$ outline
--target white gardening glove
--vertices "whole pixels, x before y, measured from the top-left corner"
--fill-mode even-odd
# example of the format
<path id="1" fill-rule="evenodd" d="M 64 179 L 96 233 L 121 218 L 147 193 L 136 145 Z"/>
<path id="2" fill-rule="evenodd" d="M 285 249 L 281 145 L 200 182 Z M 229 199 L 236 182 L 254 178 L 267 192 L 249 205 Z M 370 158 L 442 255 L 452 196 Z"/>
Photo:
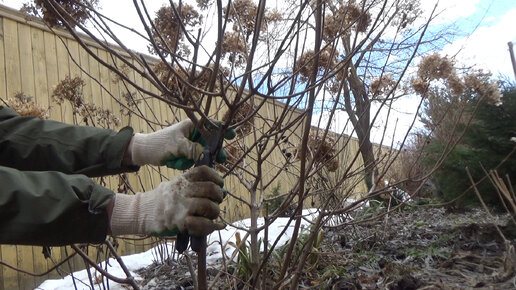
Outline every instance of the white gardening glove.
<path id="1" fill-rule="evenodd" d="M 163 129 L 152 133 L 146 134 L 137 133 L 133 136 L 128 149 L 130 152 L 133 164 L 140 166 L 148 164 L 153 165 L 166 165 L 170 167 L 183 170 L 192 166 L 194 162 L 198 159 L 203 150 L 202 144 L 190 140 L 192 134 L 195 128 L 191 120 L 187 119 Z"/>
<path id="2" fill-rule="evenodd" d="M 170 181 L 161 183 L 158 187 L 153 190 L 134 195 L 116 194 L 114 206 L 111 218 L 111 231 L 112 235 L 136 234 L 153 234 L 162 235 L 162 232 L 169 233 L 185 232 L 193 236 L 205 236 L 216 230 L 223 229 L 225 225 L 212 221 L 218 217 L 220 211 L 219 204 L 223 199 L 223 193 L 222 189 L 223 179 L 212 169 L 206 166 L 201 166 L 192 169 L 185 173 L 177 176 Z"/>

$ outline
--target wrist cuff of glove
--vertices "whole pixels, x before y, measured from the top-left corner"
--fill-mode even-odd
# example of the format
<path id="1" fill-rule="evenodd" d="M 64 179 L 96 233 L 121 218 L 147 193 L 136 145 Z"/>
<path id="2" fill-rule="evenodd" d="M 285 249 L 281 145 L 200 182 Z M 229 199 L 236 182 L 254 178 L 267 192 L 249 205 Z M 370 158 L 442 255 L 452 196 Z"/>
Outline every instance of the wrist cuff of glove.
<path id="1" fill-rule="evenodd" d="M 146 140 L 147 136 L 141 133 L 135 133 L 133 136 L 129 145 L 129 151 L 130 149 L 132 163 L 138 166 L 143 166 L 150 162 L 148 157 L 146 153 L 146 147 L 148 144 L 148 140 Z M 153 152 L 154 150 L 153 148 L 149 148 L 148 151 Z"/>
<path id="2" fill-rule="evenodd" d="M 151 225 L 156 222 L 157 218 L 155 215 L 157 205 L 152 195 L 148 195 L 144 197 L 142 193 L 137 193 L 136 195 L 118 194 L 115 195 L 113 212 L 111 218 L 111 233 L 115 235 L 142 234 L 147 234 L 154 230 Z"/>

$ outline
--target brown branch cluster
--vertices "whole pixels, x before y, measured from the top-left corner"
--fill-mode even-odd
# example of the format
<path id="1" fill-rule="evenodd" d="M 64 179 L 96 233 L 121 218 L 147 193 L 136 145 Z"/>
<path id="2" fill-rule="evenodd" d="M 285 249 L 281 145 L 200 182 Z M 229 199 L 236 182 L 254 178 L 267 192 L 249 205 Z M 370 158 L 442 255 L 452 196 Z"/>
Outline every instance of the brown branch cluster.
<path id="1" fill-rule="evenodd" d="M 442 80 L 444 84 L 449 90 L 452 95 L 469 95 L 473 97 L 485 97 L 489 102 L 496 103 L 500 101 L 500 97 L 499 89 L 496 83 L 490 80 L 491 74 L 479 70 L 475 70 L 460 77 L 455 70 L 453 61 L 446 57 L 441 57 L 439 54 L 435 53 L 423 58 L 419 66 L 416 78 L 411 81 L 412 86 L 415 92 L 424 96 L 430 86 L 432 81 L 437 80 Z"/>
<path id="2" fill-rule="evenodd" d="M 217 164 L 216 166 L 219 171 L 226 173 L 228 173 L 228 169 L 239 165 L 243 160 L 242 158 L 246 150 L 245 146 L 243 142 L 240 138 L 236 138 L 236 140 L 231 141 L 231 143 L 225 145 L 224 150 L 226 151 L 227 157 L 226 161 L 222 164 Z"/>
<path id="3" fill-rule="evenodd" d="M 426 127 L 431 131 L 434 136 L 440 140 L 452 140 L 455 133 L 449 128 L 454 128 L 456 124 L 465 124 L 471 117 L 470 113 L 465 110 L 466 106 L 474 101 L 488 102 L 494 104 L 499 103 L 501 97 L 497 83 L 490 80 L 491 74 L 478 70 L 471 70 L 461 75 L 457 73 L 452 60 L 435 53 L 423 58 L 419 66 L 417 77 L 411 80 L 411 85 L 415 92 L 425 97 L 424 111 L 421 120 Z"/>
<path id="4" fill-rule="evenodd" d="M 253 130 L 254 117 L 253 112 L 254 114 L 255 107 L 254 102 L 248 101 L 241 104 L 238 108 L 234 114 L 231 119 L 230 125 L 236 124 L 246 120 L 246 121 L 236 128 L 237 137 L 242 138 L 249 134 Z M 230 117 L 231 110 L 227 110 L 222 117 L 221 121 L 226 122 Z M 250 118 L 247 121 L 246 118 Z"/>
<path id="5" fill-rule="evenodd" d="M 192 6 L 188 4 L 183 4 L 180 6 L 175 5 L 176 11 L 178 12 L 177 15 L 172 6 L 165 6 L 161 8 L 156 12 L 156 16 L 154 20 L 154 28 L 152 32 L 153 40 L 155 41 L 158 51 L 153 47 L 149 47 L 150 53 L 159 53 L 165 56 L 173 53 L 185 56 L 189 55 L 190 53 L 186 46 L 179 47 L 180 42 L 184 37 L 184 31 L 181 24 L 187 27 L 194 27 L 202 23 L 202 15 Z"/>
<path id="6" fill-rule="evenodd" d="M 335 137 L 333 133 L 326 131 L 312 129 L 310 132 L 309 137 L 307 145 L 309 150 L 309 156 L 313 161 L 315 163 L 319 163 L 324 165 L 329 172 L 335 172 L 339 167 L 339 161 L 336 155 L 335 142 Z M 297 149 L 295 149 L 294 155 L 297 159 L 301 158 L 297 152 L 301 152 L 300 143 Z"/>
<path id="7" fill-rule="evenodd" d="M 296 70 L 306 82 L 314 72 L 323 74 L 327 70 L 335 70 L 339 58 L 345 55 L 348 60 L 368 59 L 364 51 L 370 50 L 377 40 L 367 42 L 345 36 L 366 32 L 372 20 L 368 9 L 356 4 L 336 4 L 342 7 L 333 10 L 333 15 L 322 22 L 323 8 L 331 5 L 325 1 L 310 1 L 318 6 L 310 11 L 298 11 L 294 6 L 285 25 L 277 34 L 268 24 L 283 20 L 280 13 L 267 11 L 262 15 L 262 6 L 257 6 L 253 0 L 232 0 L 223 16 L 227 16 L 230 24 L 226 31 L 217 31 L 223 35 L 220 51 L 216 45 L 210 61 L 218 64 L 221 57 L 228 59 L 236 66 L 245 65 L 249 60 L 249 80 L 254 78 L 255 61 L 260 61 L 261 45 L 267 48 L 266 52 L 275 59 L 288 58 L 290 52 L 297 53 L 288 63 L 297 60 Z M 140 65 L 129 66 L 142 76 L 161 89 L 161 93 L 151 94 L 143 87 L 125 76 L 123 69 L 117 74 L 142 94 L 148 94 L 163 101 L 167 89 L 176 93 L 170 105 L 183 109 L 188 113 L 201 113 L 203 98 L 206 102 L 204 116 L 208 114 L 208 107 L 216 103 L 212 98 L 222 96 L 230 90 L 222 87 L 221 81 L 227 77 L 229 85 L 241 83 L 238 79 L 230 80 L 226 70 L 199 66 L 197 53 L 200 46 L 194 44 L 197 40 L 189 34 L 196 26 L 200 27 L 202 19 L 196 9 L 204 10 L 210 5 L 224 5 L 220 2 L 213 4 L 205 0 L 198 0 L 195 9 L 185 4 L 180 4 L 160 9 L 151 24 L 149 39 L 151 47 L 168 63 L 162 62 L 151 68 L 158 75 L 159 81 L 150 73 L 145 59 L 140 59 L 137 55 L 127 51 L 133 59 L 128 64 L 134 63 Z M 260 208 L 253 206 L 260 203 L 261 196 L 286 169 L 287 164 L 267 169 L 261 162 L 277 149 L 279 133 L 304 123 L 303 137 L 308 137 L 307 149 L 297 145 L 297 158 L 303 160 L 299 177 L 293 180 L 293 190 L 287 188 L 288 196 L 285 206 L 298 196 L 300 206 L 307 200 L 312 172 L 305 172 L 304 160 L 310 159 L 315 164 L 314 169 L 321 172 L 336 171 L 339 167 L 335 134 L 310 129 L 310 120 L 290 113 L 293 108 L 280 104 L 264 126 L 258 128 L 261 132 L 253 137 L 253 120 L 247 118 L 256 113 L 253 104 L 229 105 L 233 113 L 222 119 L 233 124 L 242 124 L 237 130 L 240 138 L 225 146 L 228 156 L 228 163 L 235 167 L 245 154 L 249 154 L 240 181 L 249 192 L 248 197 L 240 199 L 250 206 L 251 215 L 256 221 Z M 289 275 L 293 274 L 297 277 L 310 254 L 310 248 L 298 251 L 292 251 L 297 240 L 304 245 L 315 244 L 309 240 L 301 240 L 298 236 L 301 218 L 297 218 L 291 247 L 287 251 L 282 272 L 274 282 L 279 288 Z M 345 67 L 339 66 L 340 73 L 329 81 L 337 82 L 340 78 L 348 91 L 353 91 L 353 97 L 366 99 L 362 108 L 358 108 L 356 115 L 364 115 L 364 121 L 369 119 L 368 96 L 356 87 L 364 87 L 365 81 L 359 78 L 356 67 L 365 65 L 349 61 Z M 82 90 L 84 81 L 68 78 L 68 82 L 59 85 L 55 94 L 55 100 L 71 102 L 73 108 L 81 107 L 85 109 L 74 114 L 85 114 L 94 111 L 94 107 L 85 105 Z M 318 19 L 316 33 L 324 32 L 322 39 L 327 42 L 335 42 L 334 48 L 328 45 L 319 52 L 305 51 L 310 40 L 303 39 L 304 30 L 312 28 L 313 22 L 305 20 L 305 16 L 313 12 Z M 268 273 L 266 268 L 259 268 L 260 259 L 266 264 L 268 258 L 261 259 L 257 234 L 262 231 L 251 225 L 250 235 L 252 254 L 252 283 L 271 278 L 260 273 Z M 266 86 L 253 88 L 250 81 L 242 80 L 242 90 L 249 84 L 249 91 L 233 90 L 236 102 L 258 93 Z M 351 169 L 345 169 L 346 173 L 335 177 L 338 181 L 328 181 L 323 190 L 334 193 L 337 188 L 344 192 L 340 185 Z M 390 81 L 386 78 L 373 85 L 375 91 L 387 91 Z M 273 79 L 275 61 L 262 67 L 267 71 L 265 78 Z M 313 111 L 316 95 L 303 93 L 313 105 L 307 109 Z M 269 85 L 271 98 L 279 92 L 278 87 Z M 187 62 L 197 69 L 182 68 L 180 64 Z M 312 229 L 315 234 L 321 226 L 320 219 Z M 129 104 L 136 102 L 131 94 L 126 94 Z M 325 82 L 315 83 L 313 90 L 317 91 Z M 301 1 L 302 7 L 309 7 L 313 4 Z M 368 131 L 368 124 L 356 131 Z M 251 179 L 258 181 L 272 178 L 271 182 L 255 182 Z M 194 47 L 194 52 L 191 58 L 188 49 Z M 89 49 L 85 42 L 79 42 L 83 48 Z M 370 145 L 370 141 L 362 138 L 363 144 Z M 276 248 L 276 242 L 270 249 L 269 254 Z M 293 271 L 298 260 L 299 269 Z M 275 36 L 280 37 L 284 31 L 284 38 L 271 38 Z M 91 55 L 96 56 L 94 51 L 87 50 Z M 290 258 L 300 256 L 295 262 Z M 256 18 L 261 21 L 258 28 Z M 101 38 L 94 40 L 102 44 Z M 277 50 L 270 44 L 277 44 Z M 299 284 L 292 282 L 293 288 Z M 299 56 L 298 51 L 306 52 Z M 327 27 L 320 27 L 323 22 Z M 190 110 L 195 103 L 195 110 Z M 369 35 L 363 39 L 370 39 Z"/>
<path id="8" fill-rule="evenodd" d="M 433 53 L 423 58 L 420 63 L 417 73 L 417 77 L 411 80 L 412 87 L 416 93 L 423 95 L 427 92 L 431 81 L 440 80 L 447 82 L 450 88 L 454 94 L 461 94 L 463 89 L 458 78 L 454 67 L 454 63 L 450 58 L 441 56 L 437 53 Z"/>
<path id="9" fill-rule="evenodd" d="M 90 17 L 88 10 L 97 6 L 99 0 L 54 0 L 54 2 L 62 7 L 66 11 L 68 15 L 63 15 L 68 23 L 73 26 L 75 22 L 84 24 Z M 43 0 L 33 0 L 27 3 L 24 3 L 20 11 L 29 15 L 40 17 L 42 14 L 42 19 L 50 26 L 62 26 L 62 22 L 54 9 L 49 7 L 47 1 Z"/>
<path id="10" fill-rule="evenodd" d="M 7 106 L 8 106 L 22 116 L 28 116 L 37 117 L 41 119 L 48 119 L 48 109 L 42 108 L 44 107 L 39 106 L 33 101 L 33 97 L 28 96 L 21 92 L 16 94 L 13 98 L 8 98 L 6 101 Z"/>
<path id="11" fill-rule="evenodd" d="M 229 62 L 237 66 L 241 66 L 245 64 L 247 59 L 247 48 L 246 43 L 240 32 L 234 31 L 236 32 L 229 32 L 225 33 L 223 37 L 223 41 L 221 47 L 221 55 L 227 56 Z"/>
<path id="12" fill-rule="evenodd" d="M 248 101 L 243 103 L 239 106 L 234 115 L 230 116 L 231 111 L 227 110 L 222 117 L 221 120 L 226 124 L 231 117 L 230 125 L 240 123 L 245 120 L 246 121 L 241 124 L 235 129 L 237 136 L 232 142 L 224 146 L 227 154 L 227 159 L 224 165 L 230 165 L 226 167 L 232 167 L 243 161 L 242 158 L 246 152 L 246 148 L 244 143 L 243 138 L 248 135 L 253 131 L 254 125 L 254 115 L 255 107 L 254 102 Z M 222 167 L 224 166 L 219 166 L 218 169 L 224 172 L 228 171 Z"/>
<path id="13" fill-rule="evenodd" d="M 258 11 L 258 6 L 251 0 L 237 0 L 232 2 L 230 6 L 224 10 L 224 15 L 227 16 L 229 21 L 233 23 L 232 31 L 225 31 L 223 39 L 221 53 L 222 56 L 226 56 L 230 62 L 236 66 L 243 66 L 247 60 L 248 48 L 247 44 L 249 37 L 253 34 L 256 24 L 256 19 Z M 262 32 L 266 31 L 268 26 L 273 23 L 280 22 L 283 18 L 281 13 L 275 10 L 270 10 L 266 9 L 259 30 Z M 261 33 L 260 37 L 264 38 L 264 33 Z"/>
<path id="14" fill-rule="evenodd" d="M 153 68 L 155 73 L 163 84 L 171 91 L 181 92 L 188 91 L 189 95 L 185 100 L 190 103 L 194 102 L 198 104 L 201 100 L 202 94 L 198 91 L 191 89 L 190 86 L 201 89 L 208 88 L 211 75 L 214 71 L 213 65 L 208 68 L 204 68 L 196 72 L 191 78 L 190 73 L 176 66 L 173 72 L 171 70 L 170 65 L 161 61 L 154 65 Z M 225 78 L 229 77 L 229 69 L 223 67 L 219 67 L 218 73 L 220 77 Z M 214 91 L 221 91 L 220 81 L 215 83 Z M 185 83 L 187 81 L 189 85 Z"/>
<path id="15" fill-rule="evenodd" d="M 377 78 L 372 81 L 370 85 L 370 91 L 373 97 L 374 98 L 379 96 L 388 94 L 396 85 L 396 81 L 392 79 L 392 74 L 388 73 L 389 74 L 383 74 Z"/>
<path id="16" fill-rule="evenodd" d="M 331 47 L 326 47 L 320 51 L 318 55 L 312 50 L 309 50 L 303 53 L 298 59 L 296 63 L 294 70 L 300 74 L 300 81 L 304 82 L 308 81 L 312 73 L 315 63 L 317 57 L 318 59 L 318 71 L 329 70 L 333 68 L 337 65 L 337 59 L 335 51 L 333 51 Z"/>
<path id="17" fill-rule="evenodd" d="M 233 28 L 234 32 L 241 32 L 245 39 L 252 35 L 255 28 L 255 24 L 256 18 L 258 11 L 258 7 L 253 0 L 237 0 L 233 1 L 229 9 L 225 9 L 224 14 L 228 19 L 234 23 Z M 263 20 L 260 27 L 260 31 L 265 31 L 268 24 L 282 20 L 283 17 L 281 13 L 275 10 L 270 11 L 266 10 L 264 16 Z"/>
<path id="18" fill-rule="evenodd" d="M 83 104 L 83 87 L 86 85 L 84 80 L 80 77 L 76 77 L 72 78 L 68 75 L 54 88 L 52 96 L 53 101 L 60 105 L 67 101 L 71 103 L 74 108 L 80 108 Z"/>
<path id="19" fill-rule="evenodd" d="M 367 11 L 363 11 L 361 7 L 352 3 L 340 6 L 336 12 L 325 17 L 323 31 L 323 38 L 326 42 L 330 42 L 339 37 L 345 35 L 349 35 L 351 31 L 350 28 L 354 28 L 358 32 L 366 32 L 371 22 L 371 14 Z"/>
<path id="20" fill-rule="evenodd" d="M 110 110 L 101 108 L 101 107 L 94 104 L 85 102 L 83 92 L 83 87 L 86 85 L 83 79 L 77 76 L 73 78 L 66 76 L 55 88 L 51 96 L 53 101 L 60 105 L 61 105 L 66 101 L 72 105 L 73 114 L 81 116 L 86 124 L 93 123 L 90 125 L 101 124 L 109 127 L 110 123 L 116 126 L 120 125 L 120 119 L 113 114 Z"/>

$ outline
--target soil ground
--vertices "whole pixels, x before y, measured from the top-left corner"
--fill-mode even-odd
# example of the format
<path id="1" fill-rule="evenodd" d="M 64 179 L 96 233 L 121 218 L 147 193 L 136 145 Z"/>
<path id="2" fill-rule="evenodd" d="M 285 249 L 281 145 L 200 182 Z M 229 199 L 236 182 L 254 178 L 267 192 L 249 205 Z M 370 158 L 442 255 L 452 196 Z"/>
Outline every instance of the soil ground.
<path id="1" fill-rule="evenodd" d="M 298 286 L 299 289 L 489 289 L 516 289 L 516 254 L 514 249 L 515 241 L 511 236 L 505 226 L 510 216 L 498 214 L 492 217 L 483 210 L 477 209 L 460 212 L 450 212 L 442 208 L 417 206 L 393 212 L 376 220 L 338 228 L 325 228 L 323 242 L 314 252 Z M 138 272 L 144 279 L 141 283 L 143 289 L 193 289 L 193 282 L 185 261 L 169 261 L 164 263 L 154 264 Z M 226 279 L 232 275 L 222 273 L 215 284 L 216 289 L 245 288 L 244 284 L 229 285 L 227 281 L 236 279 Z M 213 281 L 219 270 L 210 267 L 208 273 L 210 281 Z M 501 237 L 500 230 L 506 238 Z"/>

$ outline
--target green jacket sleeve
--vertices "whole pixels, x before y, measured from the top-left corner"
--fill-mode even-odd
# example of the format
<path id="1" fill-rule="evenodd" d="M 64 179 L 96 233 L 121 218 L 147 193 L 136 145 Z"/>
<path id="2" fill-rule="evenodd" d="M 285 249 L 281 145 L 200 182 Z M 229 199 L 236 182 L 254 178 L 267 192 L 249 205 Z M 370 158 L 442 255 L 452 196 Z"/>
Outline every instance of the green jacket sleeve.
<path id="1" fill-rule="evenodd" d="M 36 172 L 32 171 L 20 171 L 16 169 L 0 166 L 0 182 L 1 186 L 0 203 L 0 244 L 18 244 L 52 246 L 64 245 L 74 243 L 99 243 L 104 241 L 109 224 L 106 208 L 114 195 L 112 191 L 97 184 L 84 175 L 68 175 L 53 171 Z"/>
<path id="2" fill-rule="evenodd" d="M 122 167 L 122 159 L 133 133 L 132 127 L 125 127 L 119 132 L 101 128 L 82 126 L 75 126 L 49 120 L 43 120 L 32 117 L 21 117 L 9 108 L 0 106 L 0 165 L 15 168 L 20 170 L 43 171 L 57 171 L 69 174 L 82 174 L 93 177 L 138 170 L 138 167 Z"/>
<path id="3" fill-rule="evenodd" d="M 123 156 L 132 134 L 132 129 L 128 127 L 118 132 L 98 128 L 74 126 L 52 121 L 20 116 L 10 109 L 0 106 L 0 243 L 9 244 L 23 244 L 52 246 L 86 242 L 95 243 L 104 241 L 109 224 L 106 208 L 114 196 L 114 192 L 93 182 L 88 176 L 97 176 L 137 170 L 138 167 L 122 167 Z"/>

